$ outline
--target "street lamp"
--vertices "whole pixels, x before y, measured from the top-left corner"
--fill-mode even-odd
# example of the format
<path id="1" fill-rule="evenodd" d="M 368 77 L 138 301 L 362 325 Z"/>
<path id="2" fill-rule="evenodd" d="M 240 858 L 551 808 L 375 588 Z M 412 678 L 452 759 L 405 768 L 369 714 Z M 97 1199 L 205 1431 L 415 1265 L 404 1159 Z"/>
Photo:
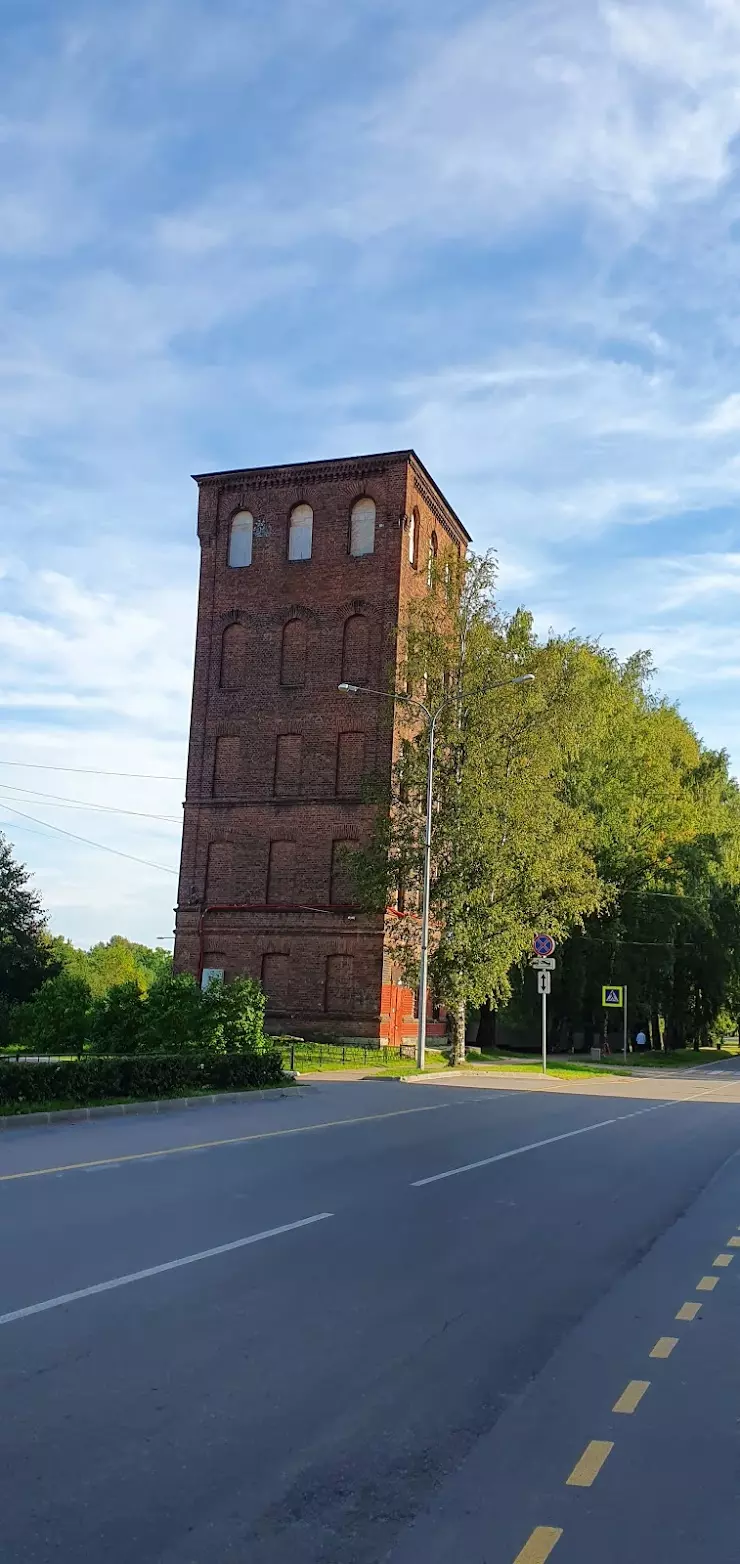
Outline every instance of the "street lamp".
<path id="1" fill-rule="evenodd" d="M 456 700 L 456 696 L 445 697 L 433 713 L 423 702 L 404 694 L 373 689 L 344 682 L 338 685 L 339 691 L 355 695 L 363 694 L 409 704 L 422 713 L 427 721 L 429 736 L 426 795 L 426 812 L 422 901 L 421 942 L 418 1003 L 417 1066 L 420 1070 L 425 1066 L 429 920 L 434 752 L 436 723 L 444 708 Z M 493 683 L 488 688 L 493 689 L 533 682 L 536 676 L 530 673 Z"/>

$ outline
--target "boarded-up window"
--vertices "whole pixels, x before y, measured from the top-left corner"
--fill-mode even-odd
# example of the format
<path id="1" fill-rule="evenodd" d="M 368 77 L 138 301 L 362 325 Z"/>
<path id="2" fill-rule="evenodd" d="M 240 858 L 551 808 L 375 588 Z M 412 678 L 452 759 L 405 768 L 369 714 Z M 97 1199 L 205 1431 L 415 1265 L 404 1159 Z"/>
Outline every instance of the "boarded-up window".
<path id="1" fill-rule="evenodd" d="M 313 512 L 310 505 L 304 503 L 295 506 L 291 514 L 289 528 L 288 557 L 291 561 L 311 559 L 312 551 Z"/>
<path id="2" fill-rule="evenodd" d="M 209 843 L 208 852 L 206 882 L 206 900 L 209 905 L 222 904 L 232 901 L 233 855 L 233 847 L 230 842 L 215 842 Z"/>
<path id="3" fill-rule="evenodd" d="M 284 1013 L 288 1004 L 289 968 L 289 954 L 284 952 L 269 952 L 262 956 L 261 977 L 262 987 L 267 997 L 267 1010 L 269 1014 Z"/>
<path id="4" fill-rule="evenodd" d="M 368 682 L 369 651 L 369 628 L 367 619 L 361 614 L 351 616 L 346 622 L 344 629 L 342 665 L 342 681 L 353 684 L 363 684 Z"/>
<path id="5" fill-rule="evenodd" d="M 356 502 L 352 508 L 350 528 L 350 553 L 354 556 L 362 556 L 374 553 L 375 539 L 376 509 L 374 501 L 368 497 L 364 497 Z"/>
<path id="6" fill-rule="evenodd" d="M 336 780 L 336 793 L 340 796 L 357 796 L 360 792 L 365 765 L 365 734 L 360 732 L 351 731 L 340 733 L 338 738 Z"/>
<path id="7" fill-rule="evenodd" d="M 214 762 L 213 791 L 215 797 L 227 796 L 238 792 L 241 784 L 241 743 L 238 736 L 221 736 L 216 739 Z"/>
<path id="8" fill-rule="evenodd" d="M 236 622 L 226 626 L 222 638 L 220 684 L 223 689 L 239 689 L 244 687 L 246 683 L 247 655 L 247 637 L 245 628 Z"/>
<path id="9" fill-rule="evenodd" d="M 357 901 L 357 893 L 355 877 L 353 871 L 353 858 L 358 849 L 358 843 L 342 839 L 333 841 L 332 848 L 330 890 L 330 901 L 332 905 L 355 905 Z"/>
<path id="10" fill-rule="evenodd" d="M 252 564 L 253 525 L 253 517 L 249 511 L 243 511 L 234 516 L 230 527 L 228 561 L 229 567 L 246 567 Z"/>
<path id="11" fill-rule="evenodd" d="M 347 1013 L 351 1011 L 353 999 L 353 958 L 348 955 L 329 955 L 326 960 L 325 997 L 325 1010 L 331 1013 Z"/>
<path id="12" fill-rule="evenodd" d="M 302 687 L 305 682 L 306 656 L 306 626 L 302 620 L 294 619 L 287 622 L 283 629 L 280 683 L 287 687 Z"/>
<path id="13" fill-rule="evenodd" d="M 418 512 L 414 510 L 409 520 L 408 541 L 408 555 L 409 561 L 414 569 L 418 568 L 419 550 L 419 543 L 420 525 Z"/>
<path id="14" fill-rule="evenodd" d="M 279 734 L 276 741 L 274 776 L 274 793 L 278 796 L 296 796 L 300 790 L 302 747 L 302 737 L 296 734 Z"/>
<path id="15" fill-rule="evenodd" d="M 293 904 L 295 891 L 295 866 L 296 844 L 293 840 L 278 839 L 270 842 L 266 899 L 268 904 Z"/>

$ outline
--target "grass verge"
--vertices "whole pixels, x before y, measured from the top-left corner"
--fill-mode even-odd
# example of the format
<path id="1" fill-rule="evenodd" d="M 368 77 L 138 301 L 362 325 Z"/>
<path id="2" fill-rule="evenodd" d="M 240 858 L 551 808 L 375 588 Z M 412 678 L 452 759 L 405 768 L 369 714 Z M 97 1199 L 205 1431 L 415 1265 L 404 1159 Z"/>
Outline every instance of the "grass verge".
<path id="1" fill-rule="evenodd" d="M 692 1048 L 663 1053 L 647 1053 L 643 1055 L 633 1053 L 630 1057 L 631 1065 L 651 1069 L 695 1067 L 738 1058 L 738 1048 L 702 1048 L 697 1051 Z"/>
<path id="2" fill-rule="evenodd" d="M 547 1074 L 562 1078 L 571 1078 L 575 1076 L 596 1076 L 624 1074 L 625 1068 L 567 1059 L 557 1056 L 552 1060 L 548 1057 Z M 509 1060 L 484 1056 L 467 1060 L 462 1068 L 470 1071 L 475 1069 L 508 1074 L 513 1073 L 538 1074 L 542 1073 L 541 1058 Z"/>

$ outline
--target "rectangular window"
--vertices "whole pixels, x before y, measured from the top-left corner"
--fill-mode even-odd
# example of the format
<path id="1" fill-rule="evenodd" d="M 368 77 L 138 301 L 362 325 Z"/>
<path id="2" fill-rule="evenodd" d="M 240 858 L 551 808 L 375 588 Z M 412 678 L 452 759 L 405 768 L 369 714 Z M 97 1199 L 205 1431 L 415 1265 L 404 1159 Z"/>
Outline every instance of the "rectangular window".
<path id="1" fill-rule="evenodd" d="M 274 777 L 274 792 L 276 796 L 297 796 L 300 791 L 302 751 L 302 736 L 295 734 L 278 734 L 276 742 Z"/>
<path id="2" fill-rule="evenodd" d="M 277 839 L 270 842 L 266 900 L 268 904 L 293 904 L 295 897 L 295 863 L 296 843 L 292 840 Z"/>
<path id="3" fill-rule="evenodd" d="M 263 954 L 261 969 L 261 983 L 267 998 L 267 1012 L 271 1014 L 285 1013 L 288 1005 L 290 960 L 288 952 L 272 952 Z"/>
<path id="4" fill-rule="evenodd" d="M 241 742 L 238 736 L 221 736 L 216 739 L 214 762 L 213 793 L 215 797 L 227 796 L 239 791 L 241 782 Z"/>
<path id="5" fill-rule="evenodd" d="M 232 881 L 233 877 L 233 844 L 229 842 L 211 842 L 208 851 L 206 881 L 206 900 L 210 905 L 227 903 L 233 899 Z"/>
<path id="6" fill-rule="evenodd" d="M 344 905 L 353 906 L 357 904 L 358 894 L 353 869 L 353 857 L 358 852 L 359 843 L 340 839 L 332 843 L 330 894 L 330 904 L 335 905 Z"/>
<path id="7" fill-rule="evenodd" d="M 326 962 L 325 995 L 325 1010 L 330 1013 L 345 1014 L 351 1012 L 353 1001 L 353 958 L 348 955 L 328 955 Z"/>
<path id="8" fill-rule="evenodd" d="M 365 733 L 353 731 L 340 733 L 338 737 L 336 779 L 336 792 L 338 796 L 354 797 L 360 794 L 365 765 Z"/>

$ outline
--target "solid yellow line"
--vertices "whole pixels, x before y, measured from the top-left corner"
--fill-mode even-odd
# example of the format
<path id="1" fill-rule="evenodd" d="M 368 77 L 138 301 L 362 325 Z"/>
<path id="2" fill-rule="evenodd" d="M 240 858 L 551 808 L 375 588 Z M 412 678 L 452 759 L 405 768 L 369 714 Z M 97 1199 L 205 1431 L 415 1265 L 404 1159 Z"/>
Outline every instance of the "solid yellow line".
<path id="1" fill-rule="evenodd" d="M 420 1107 L 330 1121 L 326 1121 L 316 1124 L 241 1136 L 216 1139 L 200 1143 L 189 1143 L 172 1147 L 81 1162 L 0 1175 L 0 1183 L 90 1168 L 162 1157 L 184 1152 L 298 1135 L 328 1128 L 378 1121 L 408 1115 L 440 1110 L 453 1105 L 449 1103 L 437 1103 Z"/>
<path id="2" fill-rule="evenodd" d="M 593 1440 L 589 1443 L 567 1480 L 567 1485 L 586 1487 L 590 1487 L 594 1481 L 613 1448 L 613 1442 Z"/>
<path id="3" fill-rule="evenodd" d="M 740 1248 L 740 1237 L 736 1236 L 732 1236 L 727 1242 L 727 1248 Z"/>
<path id="4" fill-rule="evenodd" d="M 675 1316 L 676 1320 L 683 1321 L 691 1321 L 695 1319 L 700 1311 L 701 1307 L 701 1303 L 691 1302 L 685 1302 Z"/>
<path id="5" fill-rule="evenodd" d="M 719 1253 L 713 1262 L 714 1266 L 724 1268 L 728 1267 L 731 1263 L 734 1257 L 733 1255 L 725 1253 Z"/>
<path id="6" fill-rule="evenodd" d="M 704 1276 L 697 1284 L 696 1290 L 711 1292 L 717 1285 L 719 1278 L 710 1276 Z"/>
<path id="7" fill-rule="evenodd" d="M 547 1527 L 536 1527 L 524 1547 L 514 1560 L 514 1564 L 544 1564 L 562 1535 L 562 1529 Z"/>
<path id="8" fill-rule="evenodd" d="M 630 1414 L 634 1412 L 650 1385 L 649 1381 L 633 1380 L 627 1386 L 613 1407 L 613 1412 L 617 1413 Z"/>
<path id="9" fill-rule="evenodd" d="M 664 1359 L 670 1356 L 678 1342 L 678 1338 L 668 1337 L 660 1337 L 650 1353 L 650 1358 Z"/>

